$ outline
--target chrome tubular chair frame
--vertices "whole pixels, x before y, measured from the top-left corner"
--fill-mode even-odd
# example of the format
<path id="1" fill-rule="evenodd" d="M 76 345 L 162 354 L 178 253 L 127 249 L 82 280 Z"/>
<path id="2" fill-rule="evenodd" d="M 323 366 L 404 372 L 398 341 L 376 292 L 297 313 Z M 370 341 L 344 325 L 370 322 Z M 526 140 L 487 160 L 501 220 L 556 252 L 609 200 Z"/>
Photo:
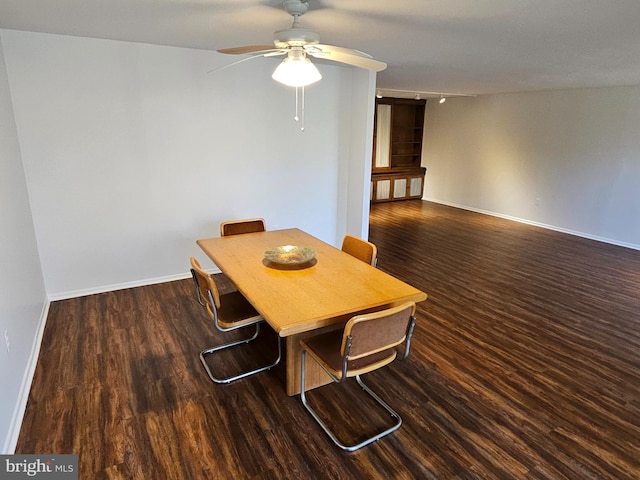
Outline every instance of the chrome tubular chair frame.
<path id="1" fill-rule="evenodd" d="M 282 349 L 280 336 L 277 338 L 278 348 L 278 355 L 275 361 L 267 365 L 263 366 L 232 376 L 223 378 L 219 378 L 214 375 L 205 358 L 216 352 L 236 346 L 249 343 L 257 338 L 260 331 L 260 324 L 264 321 L 261 317 L 254 322 L 237 327 L 226 328 L 221 325 L 218 319 L 218 314 L 214 299 L 210 290 L 207 290 L 208 302 L 212 308 L 214 324 L 219 331 L 226 332 L 252 326 L 254 326 L 255 330 L 252 336 L 205 349 L 200 354 L 200 359 L 209 377 L 214 383 L 225 384 L 271 369 L 279 363 L 282 357 Z M 207 302 L 203 301 L 196 273 L 192 267 L 191 271 L 196 289 L 198 302 L 203 306 L 207 307 Z"/>
<path id="2" fill-rule="evenodd" d="M 399 429 L 402 424 L 402 420 L 399 414 L 388 405 L 382 398 L 363 382 L 361 375 L 354 375 L 359 387 L 363 390 L 381 406 L 396 421 L 392 426 L 356 444 L 350 445 L 343 443 L 321 418 L 315 410 L 309 404 L 305 390 L 306 349 L 302 347 L 301 354 L 301 400 L 303 405 L 321 427 L 336 445 L 342 449 L 351 452 L 359 449 L 374 442 L 387 435 Z M 348 378 L 347 373 L 348 358 L 351 347 L 352 337 L 346 337 L 345 351 L 342 362 L 342 371 L 339 377 L 330 372 L 325 366 L 316 361 L 317 364 L 337 383 L 343 382 Z M 416 317 L 411 315 L 406 334 L 404 353 L 400 358 L 405 360 L 409 353 L 411 336 L 415 327 Z M 312 354 L 311 358 L 315 359 Z"/>
<path id="3" fill-rule="evenodd" d="M 402 420 L 399 414 L 394 410 L 363 382 L 359 375 L 355 376 L 356 380 L 362 389 L 366 392 L 394 418 L 396 422 L 393 426 L 359 443 L 352 445 L 347 445 L 341 442 L 337 437 L 309 404 L 306 397 L 305 388 L 305 376 L 304 372 L 306 361 L 306 351 L 302 349 L 301 360 L 301 400 L 303 405 L 321 427 L 338 447 L 347 451 L 355 451 L 399 429 L 402 424 Z M 338 381 L 336 378 L 323 368 L 327 374 Z"/>

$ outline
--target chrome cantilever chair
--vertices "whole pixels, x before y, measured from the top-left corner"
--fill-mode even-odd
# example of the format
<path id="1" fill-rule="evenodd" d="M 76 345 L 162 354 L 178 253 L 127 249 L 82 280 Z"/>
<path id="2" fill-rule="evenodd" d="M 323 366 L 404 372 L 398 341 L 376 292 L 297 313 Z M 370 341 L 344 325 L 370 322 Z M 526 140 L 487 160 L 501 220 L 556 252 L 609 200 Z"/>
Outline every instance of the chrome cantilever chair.
<path id="1" fill-rule="evenodd" d="M 375 244 L 349 234 L 346 234 L 343 240 L 341 250 L 373 266 L 376 266 L 377 260 L 377 248 Z"/>
<path id="2" fill-rule="evenodd" d="M 363 382 L 360 376 L 389 364 L 397 357 L 396 346 L 405 343 L 403 359 L 408 356 L 412 334 L 415 326 L 415 303 L 408 302 L 399 306 L 372 313 L 354 316 L 346 324 L 344 329 L 301 340 L 301 402 L 337 446 L 348 451 L 353 451 L 361 448 L 400 428 L 403 419 L 396 412 Z M 339 440 L 335 434 L 308 403 L 305 387 L 305 364 L 307 354 L 322 367 L 335 383 L 345 382 L 349 377 L 354 377 L 362 389 L 366 392 L 396 420 L 394 425 L 354 445 L 347 445 Z"/>
<path id="3" fill-rule="evenodd" d="M 248 219 L 225 221 L 220 224 L 220 233 L 221 237 L 248 233 L 261 232 L 266 231 L 266 225 L 263 218 L 252 218 Z M 222 272 L 219 278 L 229 279 Z"/>
<path id="4" fill-rule="evenodd" d="M 220 228 L 220 232 L 221 236 L 225 236 L 257 232 L 261 232 L 266 230 L 265 220 L 262 218 L 254 218 L 250 219 L 227 221 L 221 223 Z"/>
<path id="5" fill-rule="evenodd" d="M 216 383 L 228 383 L 269 369 L 277 365 L 281 358 L 281 344 L 279 336 L 277 348 L 278 355 L 275 361 L 267 365 L 229 377 L 221 378 L 214 376 L 205 358 L 221 350 L 248 343 L 257 338 L 261 323 L 265 321 L 242 294 L 237 291 L 224 294 L 220 294 L 212 277 L 202 269 L 199 263 L 195 258 L 191 257 L 191 272 L 194 280 L 198 302 L 205 307 L 209 315 L 213 320 L 217 329 L 223 332 L 235 330 L 245 327 L 254 326 L 256 330 L 251 337 L 226 343 L 221 345 L 209 348 L 201 352 L 200 357 L 202 363 L 211 380 Z"/>

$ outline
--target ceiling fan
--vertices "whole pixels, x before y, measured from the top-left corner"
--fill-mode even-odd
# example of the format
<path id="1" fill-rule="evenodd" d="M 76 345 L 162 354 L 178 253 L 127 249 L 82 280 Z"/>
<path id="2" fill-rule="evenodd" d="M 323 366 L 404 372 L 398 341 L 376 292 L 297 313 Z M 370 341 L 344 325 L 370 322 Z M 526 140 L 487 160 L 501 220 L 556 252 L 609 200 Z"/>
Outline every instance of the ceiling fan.
<path id="1" fill-rule="evenodd" d="M 321 75 L 313 63 L 309 60 L 308 56 L 341 63 L 378 72 L 386 68 L 386 63 L 374 59 L 369 55 L 357 50 L 329 45 L 320 44 L 320 36 L 316 31 L 300 27 L 299 19 L 309 9 L 309 0 L 283 0 L 283 6 L 285 11 L 293 17 L 293 23 L 291 28 L 279 30 L 274 33 L 274 46 L 268 45 L 253 45 L 217 50 L 224 54 L 246 55 L 251 54 L 252 56 L 241 61 L 262 56 L 267 57 L 273 56 L 286 55 L 285 59 L 276 69 L 272 75 L 275 80 L 286 85 L 297 87 L 303 87 L 311 84 L 321 79 Z"/>

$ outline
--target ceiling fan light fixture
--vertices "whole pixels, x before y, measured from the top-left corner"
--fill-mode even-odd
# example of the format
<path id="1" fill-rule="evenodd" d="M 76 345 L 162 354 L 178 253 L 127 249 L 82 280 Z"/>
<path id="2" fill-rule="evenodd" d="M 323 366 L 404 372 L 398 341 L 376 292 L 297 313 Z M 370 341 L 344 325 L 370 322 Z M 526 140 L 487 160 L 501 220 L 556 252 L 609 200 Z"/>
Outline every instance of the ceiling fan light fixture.
<path id="1" fill-rule="evenodd" d="M 303 87 L 319 81 L 322 77 L 316 66 L 307 58 L 305 53 L 302 49 L 298 50 L 294 47 L 289 53 L 287 57 L 280 63 L 272 75 L 273 79 L 285 85 L 295 87 Z"/>

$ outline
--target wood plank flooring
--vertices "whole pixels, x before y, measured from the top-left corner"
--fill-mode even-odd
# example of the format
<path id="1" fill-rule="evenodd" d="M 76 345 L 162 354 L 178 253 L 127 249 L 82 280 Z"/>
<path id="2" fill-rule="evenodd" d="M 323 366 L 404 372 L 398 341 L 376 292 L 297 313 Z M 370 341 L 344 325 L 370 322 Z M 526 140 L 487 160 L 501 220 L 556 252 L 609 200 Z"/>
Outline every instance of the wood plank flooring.
<path id="1" fill-rule="evenodd" d="M 378 267 L 429 293 L 429 300 L 419 305 L 418 320 L 410 357 L 364 377 L 405 420 L 399 431 L 351 455 L 337 450 L 302 407 L 298 397 L 286 396 L 283 364 L 273 370 L 226 386 L 211 384 L 198 359 L 199 351 L 222 340 L 195 299 L 191 280 L 118 291 L 52 303 L 16 453 L 79 453 L 81 479 L 635 479 L 640 478 L 640 252 L 422 201 L 409 201 L 372 205 L 370 239 L 379 247 Z M 353 422 L 366 431 L 388 421 L 360 405 L 361 391 L 349 384 L 337 394 L 330 386 L 312 392 L 311 401 L 336 419 L 335 425 L 348 440 Z M 227 354 L 212 366 L 223 369 L 239 368 L 269 353 L 274 337 L 267 329 L 253 354 L 244 349 Z"/>

